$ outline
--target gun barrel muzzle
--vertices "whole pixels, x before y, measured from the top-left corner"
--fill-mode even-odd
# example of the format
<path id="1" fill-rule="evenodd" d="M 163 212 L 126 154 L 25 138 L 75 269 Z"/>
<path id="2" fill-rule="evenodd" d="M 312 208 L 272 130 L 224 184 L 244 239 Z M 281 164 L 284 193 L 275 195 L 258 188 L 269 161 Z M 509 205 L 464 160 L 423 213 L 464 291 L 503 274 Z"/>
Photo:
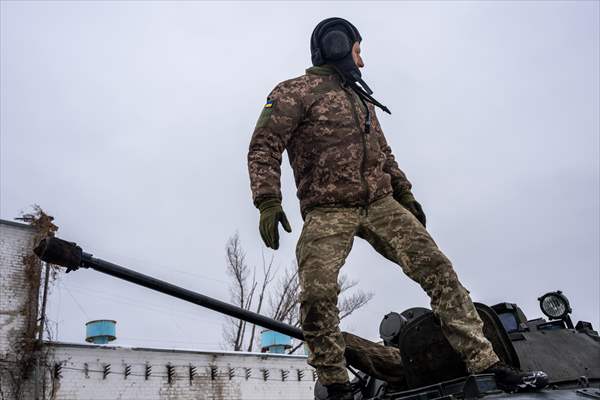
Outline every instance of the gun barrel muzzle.
<path id="1" fill-rule="evenodd" d="M 41 240 L 39 244 L 33 250 L 36 255 L 42 260 L 48 263 L 74 269 L 81 267 L 83 251 L 76 243 L 67 241 L 54 237 L 48 237 Z"/>

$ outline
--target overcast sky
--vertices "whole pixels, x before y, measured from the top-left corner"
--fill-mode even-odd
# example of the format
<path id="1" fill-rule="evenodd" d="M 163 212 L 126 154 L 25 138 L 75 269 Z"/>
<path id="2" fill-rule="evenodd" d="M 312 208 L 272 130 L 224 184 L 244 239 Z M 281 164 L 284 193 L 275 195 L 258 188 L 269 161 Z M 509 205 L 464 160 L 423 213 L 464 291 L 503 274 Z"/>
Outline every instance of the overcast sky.
<path id="1" fill-rule="evenodd" d="M 229 296 L 223 249 L 228 238 L 238 230 L 250 264 L 259 266 L 263 245 L 258 232 L 258 211 L 252 206 L 246 162 L 249 137 L 269 91 L 280 81 L 301 75 L 310 62 L 309 39 L 313 27 L 325 17 L 342 16 L 353 22 L 362 34 L 365 79 L 393 115 L 379 115 L 386 136 L 428 217 L 428 230 L 451 260 L 474 300 L 490 304 L 506 301 L 518 303 L 530 319 L 540 316 L 537 298 L 545 292 L 562 289 L 572 303 L 574 320 L 588 320 L 600 329 L 599 76 L 599 1 L 467 2 L 236 3 L 184 2 L 2 1 L 1 6 L 1 219 L 12 219 L 36 203 L 55 216 L 61 238 L 75 241 L 94 255 L 226 301 Z M 81 271 L 60 277 L 50 299 L 50 319 L 58 323 L 58 340 L 83 342 L 87 320 L 105 318 L 117 320 L 118 344 L 128 345 L 220 349 L 222 316 L 92 271 Z M 358 238 L 343 270 L 376 296 L 369 305 L 343 322 L 343 329 L 376 340 L 381 317 L 388 312 L 429 305 L 426 295 L 396 267 Z M 291 263 L 302 224 L 291 170 L 285 157 L 282 178 L 285 210 L 292 224 L 293 234 L 284 234 L 275 261 L 284 268 Z"/>

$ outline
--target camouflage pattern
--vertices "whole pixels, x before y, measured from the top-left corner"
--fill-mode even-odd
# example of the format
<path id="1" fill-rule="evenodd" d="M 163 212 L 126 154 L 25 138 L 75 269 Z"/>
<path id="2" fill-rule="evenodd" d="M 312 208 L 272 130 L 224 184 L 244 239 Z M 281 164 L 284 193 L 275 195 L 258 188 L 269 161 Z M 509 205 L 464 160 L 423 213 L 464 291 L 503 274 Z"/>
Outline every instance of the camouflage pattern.
<path id="1" fill-rule="evenodd" d="M 398 167 L 377 120 L 374 107 L 369 104 L 372 121 L 370 133 L 364 133 L 366 108 L 355 93 L 350 89 L 343 87 L 337 74 L 329 67 L 311 67 L 304 75 L 278 84 L 270 94 L 254 131 L 249 148 L 248 165 L 254 203 L 257 207 L 265 198 L 281 198 L 280 185 L 280 168 L 283 150 L 287 150 L 294 174 L 303 217 L 313 207 L 326 205 L 337 206 L 364 206 L 391 193 L 401 193 L 410 191 L 411 185 L 404 174 Z"/>
<path id="2" fill-rule="evenodd" d="M 482 331 L 482 323 L 466 289 L 460 283 L 451 263 L 439 249 L 424 227 L 413 215 L 389 195 L 365 207 L 317 207 L 308 213 L 296 250 L 301 288 L 300 302 L 301 324 L 310 353 L 308 361 L 317 371 L 320 381 L 325 384 L 342 382 L 347 379 L 344 356 L 345 342 L 338 326 L 339 322 L 337 304 L 339 289 L 337 281 L 339 271 L 351 249 L 355 236 L 365 239 L 382 255 L 402 267 L 403 271 L 423 288 L 430 297 L 432 310 L 440 320 L 442 330 L 451 345 L 464 358 L 470 372 L 480 372 L 499 360 Z"/>
<path id="3" fill-rule="evenodd" d="M 347 364 L 375 378 L 385 381 L 392 386 L 404 386 L 406 382 L 399 349 L 391 346 L 385 346 L 370 341 L 347 332 L 341 332 L 346 346 L 344 354 Z"/>

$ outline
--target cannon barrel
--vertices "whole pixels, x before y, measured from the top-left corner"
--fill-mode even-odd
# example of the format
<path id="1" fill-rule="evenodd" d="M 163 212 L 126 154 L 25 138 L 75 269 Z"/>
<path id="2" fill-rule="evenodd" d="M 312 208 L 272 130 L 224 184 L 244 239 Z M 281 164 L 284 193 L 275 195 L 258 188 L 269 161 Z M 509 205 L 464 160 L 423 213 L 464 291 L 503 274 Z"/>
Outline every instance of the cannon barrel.
<path id="1" fill-rule="evenodd" d="M 130 269 L 94 257 L 90 254 L 85 252 L 75 243 L 53 237 L 49 237 L 42 240 L 34 250 L 35 254 L 42 260 L 49 263 L 67 268 L 67 272 L 81 268 L 89 268 L 130 282 L 210 309 L 248 322 L 272 330 L 285 334 L 300 340 L 305 340 L 300 329 L 254 312 L 246 310 L 228 303 L 185 289 L 161 280 L 142 274 Z"/>

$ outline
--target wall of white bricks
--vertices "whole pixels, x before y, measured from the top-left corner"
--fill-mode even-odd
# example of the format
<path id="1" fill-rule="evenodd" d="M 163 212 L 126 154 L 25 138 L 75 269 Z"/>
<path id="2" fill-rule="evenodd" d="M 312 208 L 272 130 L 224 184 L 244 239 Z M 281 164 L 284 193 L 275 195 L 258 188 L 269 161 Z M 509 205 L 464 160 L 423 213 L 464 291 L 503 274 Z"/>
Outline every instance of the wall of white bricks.
<path id="1" fill-rule="evenodd" d="M 24 354 L 20 345 L 26 339 L 31 344 L 34 339 L 34 329 L 37 323 L 38 299 L 37 286 L 39 282 L 40 263 L 34 260 L 33 269 L 29 271 L 29 276 L 24 262 L 24 258 L 32 255 L 36 231 L 28 225 L 8 221 L 0 220 L 0 398 L 10 400 L 15 399 L 16 388 L 25 388 L 30 381 L 23 381 L 19 361 Z M 22 394 L 18 400 L 26 398 L 27 394 Z M 30 287 L 34 284 L 33 291 Z"/>
<path id="2" fill-rule="evenodd" d="M 11 355 L 16 340 L 24 331 L 29 323 L 34 322 L 38 314 L 26 315 L 31 310 L 28 297 L 29 282 L 26 276 L 23 258 L 32 253 L 35 230 L 27 225 L 0 220 L 0 360 Z M 33 311 L 37 311 L 34 306 Z"/>
<path id="3" fill-rule="evenodd" d="M 42 351 L 48 355 L 43 374 L 32 371 L 25 383 L 21 399 L 90 400 L 155 400 L 307 400 L 312 399 L 315 380 L 314 370 L 307 365 L 305 356 L 294 356 L 256 353 L 188 351 L 165 349 L 127 348 L 123 347 L 46 342 Z M 0 367 L 14 368 L 15 340 L 23 333 L 29 323 L 35 323 L 37 316 L 37 296 L 34 304 L 28 304 L 28 285 L 23 258 L 32 252 L 36 231 L 27 225 L 0 220 Z M 0 376 L 0 399 L 14 400 L 8 376 Z M 36 379 L 38 383 L 38 396 L 34 396 Z M 41 374 L 45 383 L 43 388 Z"/>
<path id="4" fill-rule="evenodd" d="M 212 352 L 119 347 L 96 345 L 56 343 L 47 343 L 51 350 L 51 362 L 58 365 L 50 368 L 54 376 L 56 391 L 56 400 L 78 400 L 82 399 L 99 400 L 127 399 L 152 400 L 227 400 L 231 399 L 250 400 L 306 400 L 313 399 L 314 378 L 313 370 L 307 365 L 305 356 L 295 356 L 253 353 L 229 352 L 216 353 Z M 147 377 L 148 367 L 151 372 Z"/>

